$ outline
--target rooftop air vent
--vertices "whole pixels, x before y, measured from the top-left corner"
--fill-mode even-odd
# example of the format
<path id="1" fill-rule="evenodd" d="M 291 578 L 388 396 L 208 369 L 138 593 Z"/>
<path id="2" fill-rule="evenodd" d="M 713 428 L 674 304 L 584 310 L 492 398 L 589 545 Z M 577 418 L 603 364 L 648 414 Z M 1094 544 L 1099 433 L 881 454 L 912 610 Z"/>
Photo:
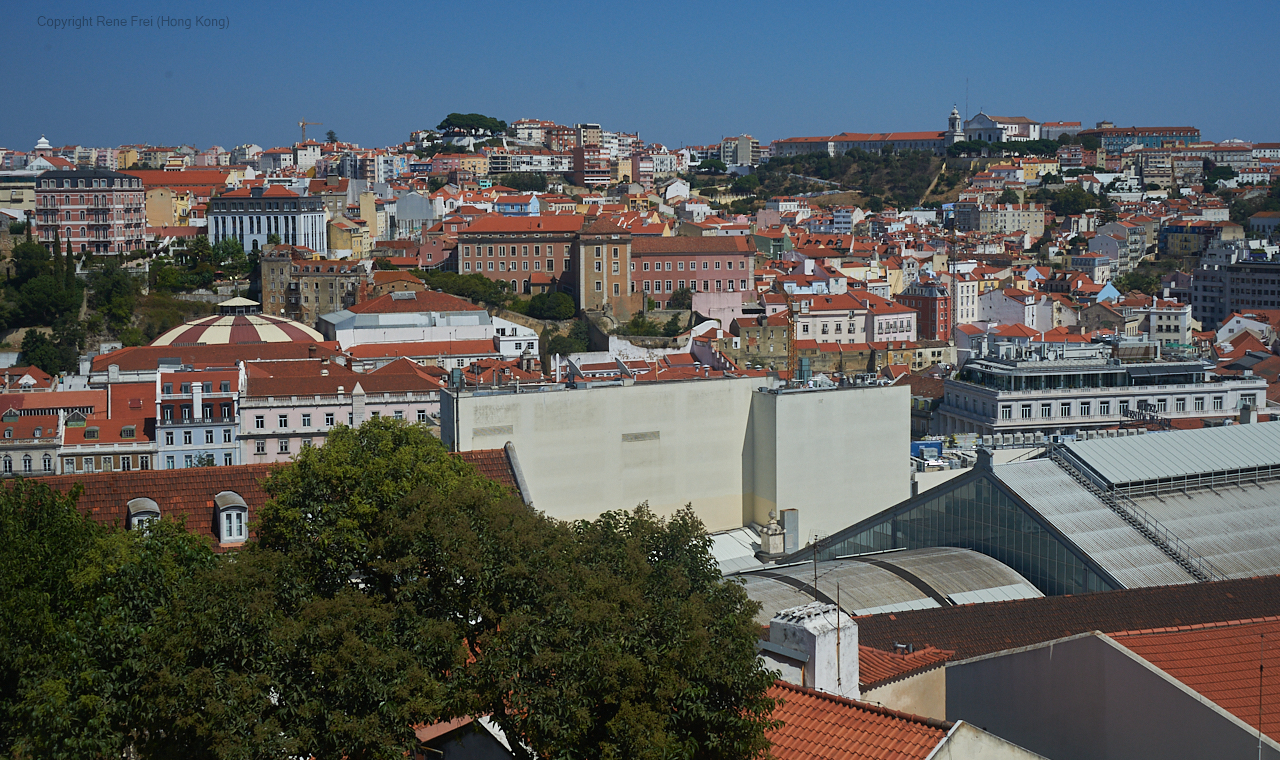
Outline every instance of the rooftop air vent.
<path id="1" fill-rule="evenodd" d="M 408 300 L 416 300 L 416 291 L 392 291 L 391 296 L 393 301 Z"/>

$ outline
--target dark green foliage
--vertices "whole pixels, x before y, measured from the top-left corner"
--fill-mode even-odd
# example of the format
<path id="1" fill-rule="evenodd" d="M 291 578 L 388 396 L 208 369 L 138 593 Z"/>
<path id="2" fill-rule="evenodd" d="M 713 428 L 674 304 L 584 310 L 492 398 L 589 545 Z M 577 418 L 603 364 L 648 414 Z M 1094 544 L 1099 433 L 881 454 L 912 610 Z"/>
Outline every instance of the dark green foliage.
<path id="1" fill-rule="evenodd" d="M 491 280 L 479 273 L 462 274 L 440 270 L 417 270 L 413 273 L 422 280 L 428 288 L 486 303 L 497 305 L 502 305 L 512 300 L 515 294 L 508 293 L 509 285 L 504 281 Z"/>
<path id="2" fill-rule="evenodd" d="M 875 196 L 902 207 L 910 207 L 919 203 L 936 174 L 942 170 L 943 161 L 927 151 L 906 151 L 894 153 L 871 153 L 853 149 L 841 156 L 831 157 L 824 154 L 809 154 L 772 158 L 756 170 L 763 187 L 758 195 L 767 196 L 794 194 L 815 189 L 835 189 L 829 186 L 812 183 L 800 178 L 805 177 L 833 182 L 846 189 L 853 189 L 867 196 Z"/>
<path id="3" fill-rule="evenodd" d="M 679 316 L 673 314 L 663 327 L 662 330 L 662 334 L 667 337 L 673 337 L 679 334 L 682 330 Z"/>
<path id="4" fill-rule="evenodd" d="M 746 174 L 735 179 L 731 186 L 731 191 L 736 194 L 755 194 L 759 189 L 761 185 L 759 177 L 755 174 Z"/>
<path id="5" fill-rule="evenodd" d="M 398 268 L 385 257 L 374 257 L 373 262 L 374 268 L 381 271 L 393 271 Z"/>
<path id="6" fill-rule="evenodd" d="M 671 295 L 667 302 L 666 308 L 676 310 L 687 310 L 692 308 L 692 299 L 693 295 L 691 290 L 687 288 L 677 288 Z"/>
<path id="7" fill-rule="evenodd" d="M 1080 214 L 1087 210 L 1102 208 L 1106 205 L 1099 197 L 1086 191 L 1078 185 L 1073 184 L 1061 190 L 1051 191 L 1043 188 L 1036 193 L 1036 201 L 1047 203 L 1052 211 L 1059 216 L 1075 215 Z"/>
<path id="8" fill-rule="evenodd" d="M 522 173 L 513 173 L 501 175 L 498 179 L 498 184 L 520 191 L 528 191 L 545 192 L 547 188 L 547 179 L 545 173 L 537 173 L 526 172 Z"/>
<path id="9" fill-rule="evenodd" d="M 643 313 L 636 313 L 629 321 L 621 325 L 617 328 L 617 332 L 622 335 L 641 336 L 658 336 L 662 334 L 662 328 L 657 322 L 647 319 Z"/>
<path id="10" fill-rule="evenodd" d="M 507 122 L 475 113 L 467 114 L 451 113 L 435 128 L 442 131 L 450 129 L 483 130 L 496 134 L 503 133 L 507 131 Z"/>
<path id="11" fill-rule="evenodd" d="M 589 329 L 585 320 L 576 320 L 566 335 L 560 335 L 550 328 L 543 333 L 541 342 L 547 357 L 557 354 L 566 356 L 575 353 L 581 353 L 589 350 Z"/>
<path id="12" fill-rule="evenodd" d="M 49 250 L 42 244 L 30 241 L 23 241 L 14 246 L 12 253 L 14 264 L 14 275 L 11 281 L 12 285 L 20 286 L 37 277 L 51 272 L 51 256 Z"/>
<path id="13" fill-rule="evenodd" d="M 79 351 L 83 346 L 85 335 L 84 328 L 73 314 L 67 314 L 55 320 L 52 337 L 33 329 L 28 329 L 24 334 L 20 349 L 24 362 L 36 366 L 53 375 L 63 372 L 74 372 L 77 368 Z"/>
<path id="14" fill-rule="evenodd" d="M 721 160 L 713 158 L 704 159 L 697 168 L 701 171 L 715 173 L 724 173 L 727 169 L 727 165 Z"/>
<path id="15" fill-rule="evenodd" d="M 1160 287 L 1160 280 L 1158 276 L 1147 272 L 1135 271 L 1115 279 L 1114 286 L 1123 294 L 1133 291 L 1140 291 L 1149 295 L 1155 295 Z"/>
<path id="16" fill-rule="evenodd" d="M 271 498 L 258 514 L 257 540 L 234 554 L 222 556 L 169 520 L 128 532 L 101 528 L 78 515 L 73 499 L 20 480 L 0 493 L 0 751 L 15 757 L 257 758 L 275 756 L 396 760 L 413 745 L 413 725 L 469 715 L 490 715 L 514 739 L 542 757 L 759 758 L 773 705 L 764 695 L 773 677 L 755 658 L 755 606 L 739 585 L 722 581 L 702 525 L 688 508 L 665 520 L 643 507 L 572 525 L 549 520 L 454 456 L 423 428 L 386 418 L 332 431 L 324 447 L 306 449 L 265 483 Z"/>
<path id="17" fill-rule="evenodd" d="M 106 321 L 113 333 L 118 334 L 131 323 L 135 311 L 140 290 L 138 280 L 115 263 L 111 262 L 106 268 L 93 271 L 89 278 L 89 306 L 97 311 Z"/>
<path id="18" fill-rule="evenodd" d="M 24 235 L 27 231 L 27 223 L 20 221 L 11 221 L 8 227 L 10 234 L 15 236 Z"/>
<path id="19" fill-rule="evenodd" d="M 337 136 L 335 130 L 331 129 L 326 132 L 326 141 L 330 143 L 335 143 L 338 141 Z"/>
<path id="20" fill-rule="evenodd" d="M 1016 204 L 1021 202 L 1021 200 L 1018 193 L 1011 189 L 1005 189 L 998 198 L 997 202 L 1001 204 Z"/>
<path id="21" fill-rule="evenodd" d="M 1249 217 L 1257 213 L 1265 211 L 1280 211 L 1280 178 L 1272 182 L 1268 194 L 1264 196 L 1235 201 L 1230 204 L 1230 217 L 1232 221 L 1247 227 Z"/>
<path id="22" fill-rule="evenodd" d="M 576 314 L 576 307 L 571 297 L 564 293 L 558 292 L 547 292 L 534 295 L 530 300 L 527 314 L 536 319 L 560 321 L 570 319 Z"/>
<path id="23" fill-rule="evenodd" d="M 1078 137 L 1078 141 L 1084 150 L 1093 151 L 1098 151 L 1101 147 L 1101 143 L 1100 138 L 1094 135 L 1082 135 Z"/>

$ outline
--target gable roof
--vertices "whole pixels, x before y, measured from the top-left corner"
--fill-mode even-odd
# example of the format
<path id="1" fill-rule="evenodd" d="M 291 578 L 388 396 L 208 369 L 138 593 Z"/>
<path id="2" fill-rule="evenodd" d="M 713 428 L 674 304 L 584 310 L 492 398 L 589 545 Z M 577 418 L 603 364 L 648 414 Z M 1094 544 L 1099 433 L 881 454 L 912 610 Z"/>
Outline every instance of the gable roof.
<path id="1" fill-rule="evenodd" d="M 1095 631 L 1109 632 L 1201 624 L 1280 615 L 1280 575 L 1266 577 L 1130 589 L 1079 595 L 1069 595 L 881 614 L 857 618 L 860 644 L 891 651 L 896 643 L 913 643 L 918 649 L 929 646 L 956 651 L 955 661 Z"/>
<path id="2" fill-rule="evenodd" d="M 771 717 L 783 724 L 766 732 L 771 744 L 771 756 L 777 760 L 814 760 L 829 758 L 928 758 L 947 735 L 952 723 L 909 714 L 777 681 L 768 691 L 767 696 L 780 700 Z"/>
<path id="3" fill-rule="evenodd" d="M 1275 667 L 1277 642 L 1280 638 L 1280 617 L 1257 621 L 1231 621 L 1219 624 L 1160 629 L 1113 634 L 1111 638 L 1250 725 L 1274 739 L 1280 737 L 1280 668 Z M 1264 666 L 1259 674 L 1260 655 Z"/>
<path id="4" fill-rule="evenodd" d="M 348 307 L 347 311 L 358 314 L 369 314 L 429 312 L 484 311 L 484 307 L 475 304 L 466 299 L 436 291 L 424 290 L 389 293 Z"/>

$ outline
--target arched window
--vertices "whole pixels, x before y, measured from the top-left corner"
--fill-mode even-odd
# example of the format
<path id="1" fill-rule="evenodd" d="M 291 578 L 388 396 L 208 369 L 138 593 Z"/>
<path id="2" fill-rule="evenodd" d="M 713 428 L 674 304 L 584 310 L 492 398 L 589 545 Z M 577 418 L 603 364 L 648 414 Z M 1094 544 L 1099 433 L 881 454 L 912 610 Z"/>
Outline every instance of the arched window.
<path id="1" fill-rule="evenodd" d="M 5 455 L 3 459 L 3 474 L 12 474 L 13 468 L 12 458 L 9 455 Z"/>
<path id="2" fill-rule="evenodd" d="M 160 512 L 157 502 L 149 498 L 142 497 L 133 499 L 127 502 L 127 507 L 129 523 L 128 528 L 132 530 L 143 528 L 152 520 L 159 520 Z"/>
<path id="3" fill-rule="evenodd" d="M 33 471 L 32 464 L 33 461 L 31 455 L 24 455 L 22 460 L 24 473 L 30 473 Z"/>
<path id="4" fill-rule="evenodd" d="M 42 465 L 44 473 L 53 473 L 53 457 L 47 453 L 43 457 Z"/>
<path id="5" fill-rule="evenodd" d="M 222 543 L 239 543 L 246 541 L 248 518 L 247 514 L 248 508 L 246 503 L 240 495 L 233 491 L 224 491 L 215 495 L 215 504 L 218 511 L 218 522 L 219 538 Z"/>

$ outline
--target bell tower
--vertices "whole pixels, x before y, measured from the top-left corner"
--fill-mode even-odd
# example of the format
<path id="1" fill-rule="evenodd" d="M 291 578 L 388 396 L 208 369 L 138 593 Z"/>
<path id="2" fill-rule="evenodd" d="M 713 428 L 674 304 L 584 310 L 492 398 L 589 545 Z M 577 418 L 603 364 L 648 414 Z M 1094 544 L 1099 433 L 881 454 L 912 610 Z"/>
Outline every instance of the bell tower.
<path id="1" fill-rule="evenodd" d="M 948 128 L 945 142 L 948 146 L 965 140 L 965 135 L 961 117 L 956 106 L 953 107 L 948 119 Z"/>

